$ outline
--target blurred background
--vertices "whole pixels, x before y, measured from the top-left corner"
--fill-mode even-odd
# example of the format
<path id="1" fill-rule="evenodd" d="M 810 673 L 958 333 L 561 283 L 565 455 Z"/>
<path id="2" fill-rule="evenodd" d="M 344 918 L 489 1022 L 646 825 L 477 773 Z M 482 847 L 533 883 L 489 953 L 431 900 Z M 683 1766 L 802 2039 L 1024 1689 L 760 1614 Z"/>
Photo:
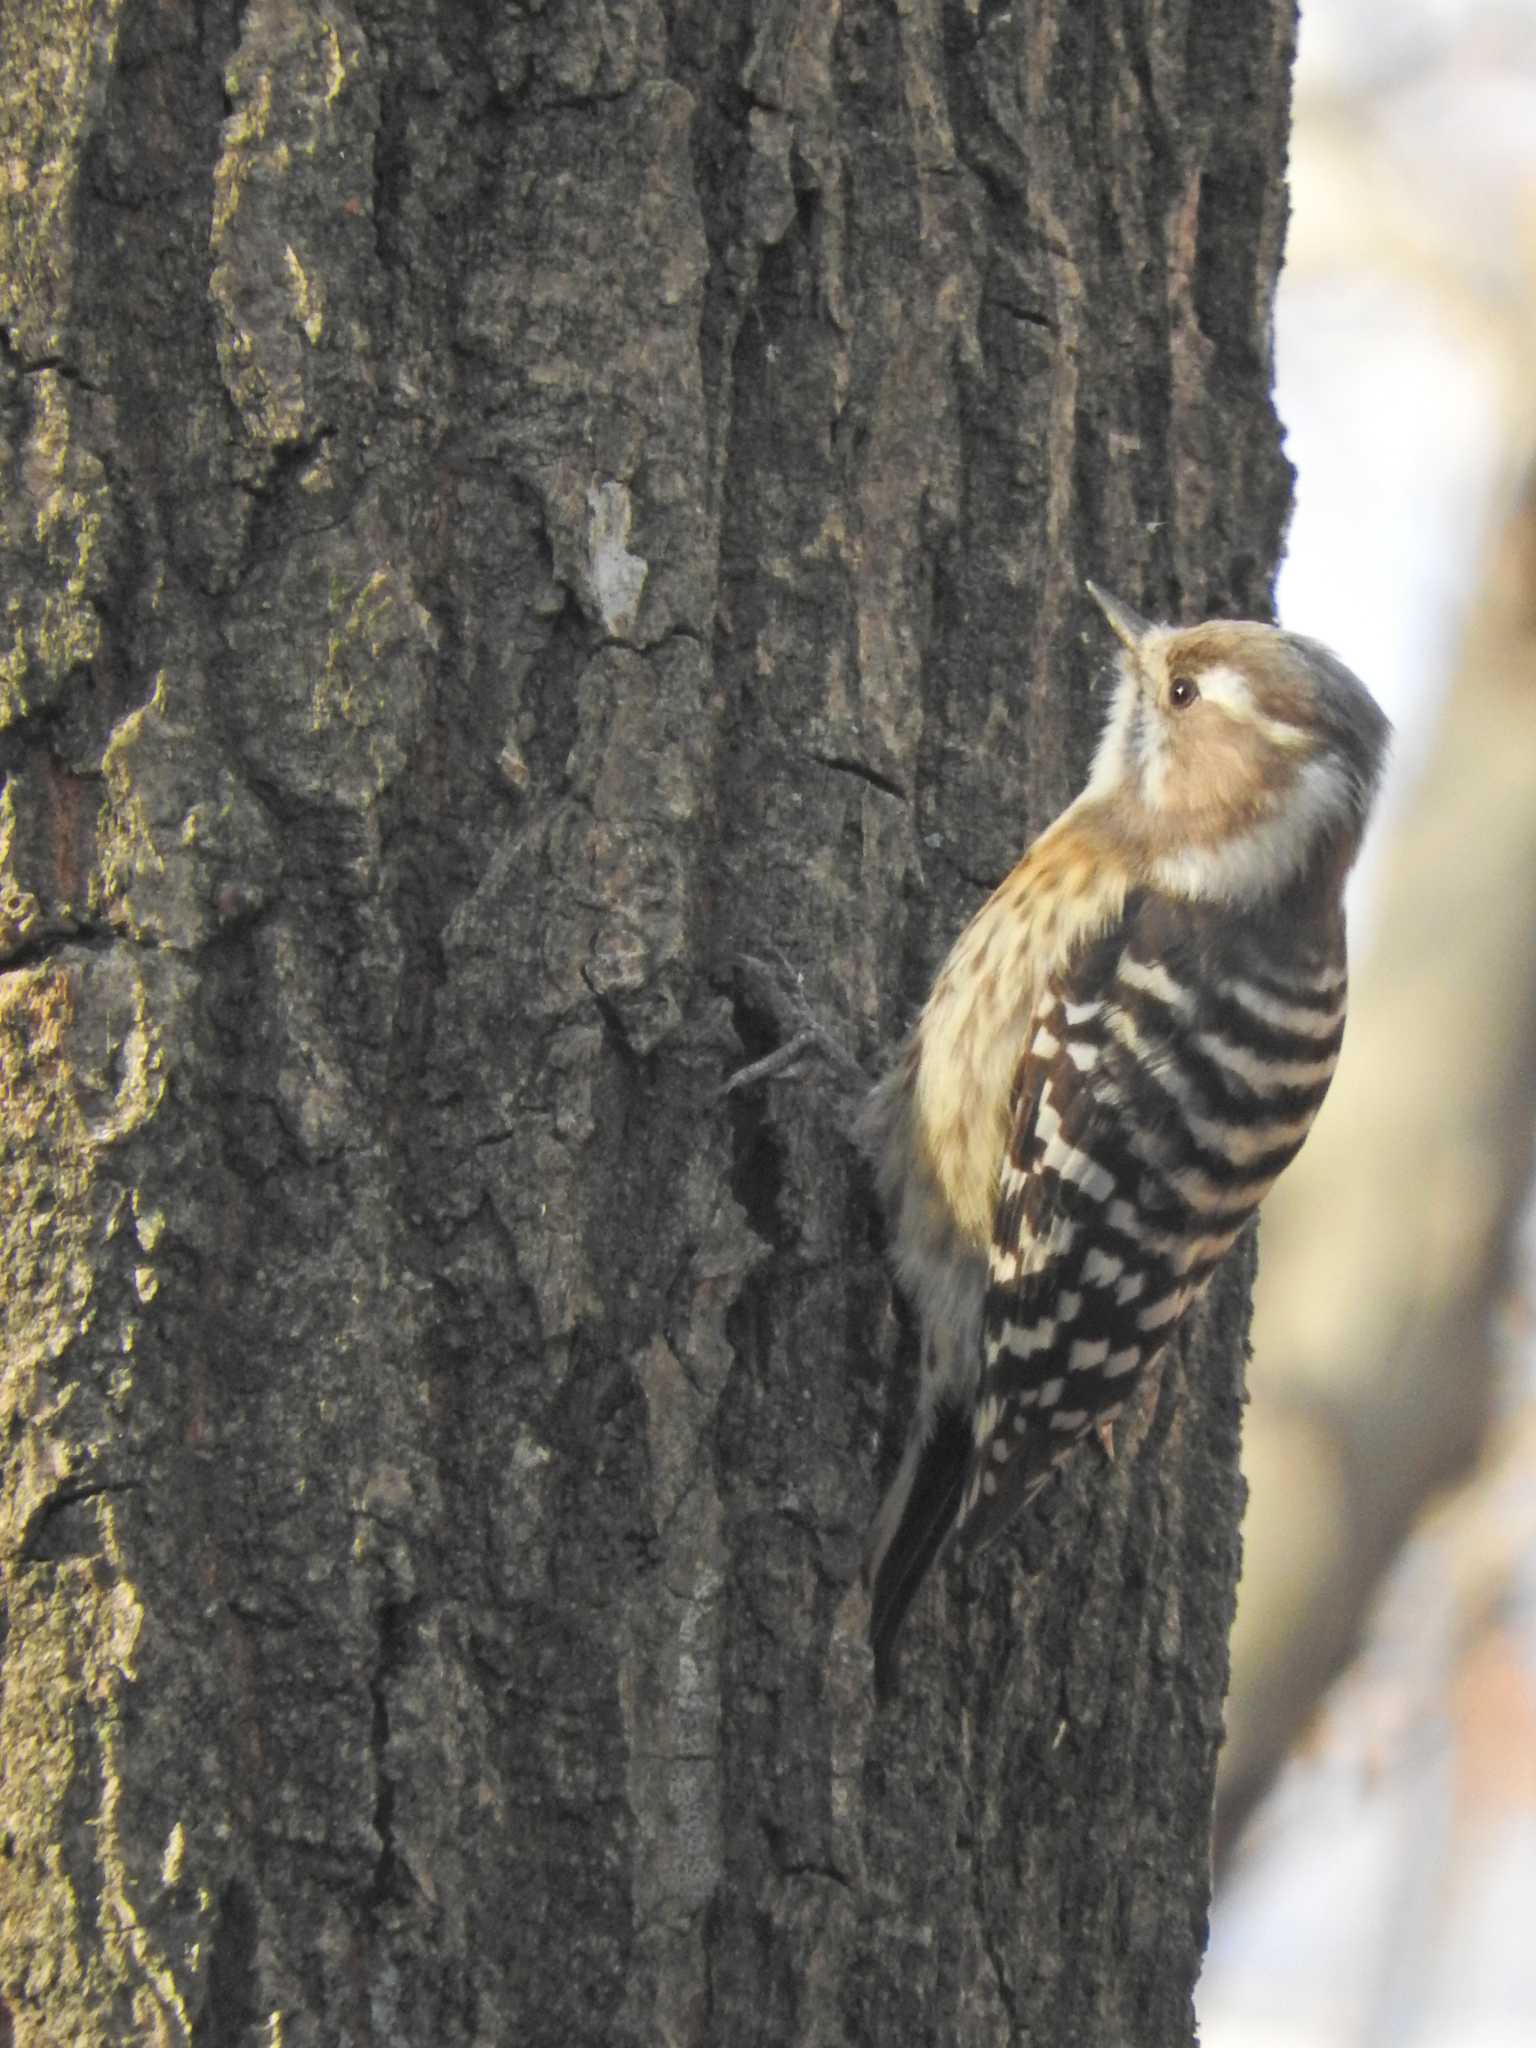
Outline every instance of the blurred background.
<path id="1" fill-rule="evenodd" d="M 1399 729 L 1392 782 L 1354 893 L 1352 1016 L 1339 1078 L 1310 1143 L 1265 1210 L 1245 1455 L 1251 1492 L 1217 1833 L 1217 1899 L 1199 2009 L 1204 2048 L 1531 2048 L 1536 2042 L 1536 1043 L 1536 0 L 1314 0 L 1302 8 L 1288 264 L 1276 309 L 1279 402 L 1298 472 L 1297 508 L 1278 600 L 1283 623 L 1326 640 L 1371 684 Z"/>

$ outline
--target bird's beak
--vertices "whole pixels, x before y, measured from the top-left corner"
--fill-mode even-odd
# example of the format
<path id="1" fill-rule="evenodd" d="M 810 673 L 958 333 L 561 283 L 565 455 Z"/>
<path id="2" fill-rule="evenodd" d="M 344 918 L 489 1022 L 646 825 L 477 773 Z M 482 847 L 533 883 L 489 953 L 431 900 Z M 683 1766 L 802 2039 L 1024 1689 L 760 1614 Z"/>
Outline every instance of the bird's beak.
<path id="1" fill-rule="evenodd" d="M 1150 623 L 1131 608 L 1089 580 L 1086 585 L 1089 592 L 1104 613 L 1114 632 L 1129 650 L 1135 652 L 1144 636 L 1151 630 Z"/>

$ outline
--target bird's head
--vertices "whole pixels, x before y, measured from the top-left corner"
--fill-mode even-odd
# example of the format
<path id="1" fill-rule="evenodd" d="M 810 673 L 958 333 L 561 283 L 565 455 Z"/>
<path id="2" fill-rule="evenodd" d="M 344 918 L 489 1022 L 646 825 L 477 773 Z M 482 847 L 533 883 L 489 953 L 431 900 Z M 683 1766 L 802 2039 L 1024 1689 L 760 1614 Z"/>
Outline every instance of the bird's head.
<path id="1" fill-rule="evenodd" d="M 1089 589 L 1123 645 L 1116 693 L 1085 798 L 1106 808 L 1151 883 L 1170 892 L 1205 899 L 1252 901 L 1272 896 L 1319 863 L 1342 872 L 1354 859 L 1383 766 L 1390 727 L 1365 686 L 1322 644 L 1263 624 L 1220 620 L 1183 628 L 1150 622 L 1091 583 Z"/>

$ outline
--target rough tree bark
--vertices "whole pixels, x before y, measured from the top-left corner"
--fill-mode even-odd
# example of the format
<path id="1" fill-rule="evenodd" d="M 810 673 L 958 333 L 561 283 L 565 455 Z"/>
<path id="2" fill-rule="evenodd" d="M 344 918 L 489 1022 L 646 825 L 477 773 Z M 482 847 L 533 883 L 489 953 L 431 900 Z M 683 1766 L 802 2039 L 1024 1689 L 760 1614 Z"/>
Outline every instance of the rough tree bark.
<path id="1" fill-rule="evenodd" d="M 1206 1842 L 1236 1560 L 1245 1259 L 1107 1470 L 1087 1457 L 1016 1545 L 924 1599 L 898 1705 L 872 1713 L 856 1559 L 911 1393 L 868 1189 L 824 1078 L 722 1100 L 720 1081 L 779 1028 L 741 957 L 780 951 L 863 1057 L 896 1038 L 956 926 L 1081 777 L 1097 714 L 1085 571 L 1172 615 L 1263 609 L 1289 492 L 1269 397 L 1269 304 L 1280 252 L 1292 1 L 812 1 L 8 0 L 0 7 L 5 651 L 0 656 L 4 1422 L 0 1988 L 12 2040 L 30 2044 L 1186 2042 L 1207 1899 Z"/>

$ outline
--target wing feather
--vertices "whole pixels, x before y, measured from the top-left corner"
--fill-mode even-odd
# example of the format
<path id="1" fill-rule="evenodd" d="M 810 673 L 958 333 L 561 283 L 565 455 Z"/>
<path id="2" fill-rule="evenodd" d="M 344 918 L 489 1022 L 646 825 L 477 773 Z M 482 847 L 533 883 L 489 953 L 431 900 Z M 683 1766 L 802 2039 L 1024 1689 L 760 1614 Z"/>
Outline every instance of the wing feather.
<path id="1" fill-rule="evenodd" d="M 971 1461 L 956 1531 L 965 1551 L 975 1551 L 998 1536 L 1087 1432 L 1119 1414 L 1142 1369 L 1163 1348 L 1190 1298 L 1169 1247 L 1183 1243 L 1183 1207 L 1137 1156 L 1128 1137 L 1135 1120 L 1115 1061 L 1100 987 L 1121 953 L 1119 936 L 1074 974 L 1043 992 L 1019 1071 L 1007 1160 L 1000 1180 L 983 1325 L 983 1366 L 974 1422 Z"/>

